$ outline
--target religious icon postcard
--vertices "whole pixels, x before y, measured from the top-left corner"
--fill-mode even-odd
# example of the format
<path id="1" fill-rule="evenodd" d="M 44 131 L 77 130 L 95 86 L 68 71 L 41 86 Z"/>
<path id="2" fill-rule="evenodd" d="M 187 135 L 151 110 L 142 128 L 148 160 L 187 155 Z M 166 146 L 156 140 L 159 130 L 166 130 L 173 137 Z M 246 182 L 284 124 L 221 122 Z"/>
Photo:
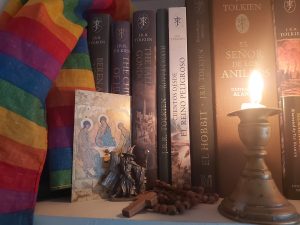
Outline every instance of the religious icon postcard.
<path id="1" fill-rule="evenodd" d="M 72 202 L 98 199 L 107 197 L 106 191 L 102 184 L 104 178 L 108 172 L 110 155 L 113 153 L 121 153 L 126 152 L 131 145 L 130 107 L 130 96 L 90 91 L 76 90 L 75 95 L 74 135 L 73 148 L 73 160 L 72 183 Z"/>

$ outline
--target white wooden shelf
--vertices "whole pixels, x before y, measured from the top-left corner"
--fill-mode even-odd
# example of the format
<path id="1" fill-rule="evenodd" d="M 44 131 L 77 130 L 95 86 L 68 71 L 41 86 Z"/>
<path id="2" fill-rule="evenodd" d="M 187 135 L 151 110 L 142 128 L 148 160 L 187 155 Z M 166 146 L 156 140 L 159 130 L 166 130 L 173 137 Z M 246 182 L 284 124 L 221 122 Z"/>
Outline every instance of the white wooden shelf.
<path id="1" fill-rule="evenodd" d="M 59 200 L 46 201 L 38 202 L 35 209 L 34 225 L 111 225 L 125 225 L 129 224 L 138 225 L 174 225 L 178 224 L 199 225 L 232 225 L 237 223 L 224 217 L 218 213 L 217 208 L 220 202 L 213 204 L 200 204 L 181 215 L 177 215 L 173 216 L 154 213 L 145 211 L 130 218 L 123 217 L 121 213 L 122 209 L 127 206 L 130 202 L 112 202 L 104 200 L 98 200 L 82 202 L 71 203 L 66 200 L 59 199 Z M 300 201 L 291 201 L 299 211 L 300 213 Z"/>

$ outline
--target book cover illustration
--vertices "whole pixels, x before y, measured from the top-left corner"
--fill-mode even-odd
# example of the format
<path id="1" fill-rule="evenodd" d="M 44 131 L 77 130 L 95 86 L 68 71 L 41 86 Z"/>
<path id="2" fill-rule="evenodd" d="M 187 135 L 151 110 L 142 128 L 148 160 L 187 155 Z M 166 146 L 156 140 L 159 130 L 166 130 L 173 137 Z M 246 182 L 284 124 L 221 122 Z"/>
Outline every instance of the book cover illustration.
<path id="1" fill-rule="evenodd" d="M 277 42 L 277 67 L 279 74 L 279 78 L 278 82 L 280 83 L 280 89 L 282 96 L 300 96 L 300 39 L 284 39 Z"/>
<path id="2" fill-rule="evenodd" d="M 74 130 L 73 153 L 72 195 L 72 201 L 79 201 L 90 200 L 107 197 L 104 189 L 101 185 L 102 180 L 108 169 L 109 165 L 109 158 L 112 151 L 119 153 L 127 151 L 131 144 L 130 129 L 130 97 L 125 95 L 121 95 L 106 93 L 87 91 L 77 90 L 75 94 L 75 109 Z"/>

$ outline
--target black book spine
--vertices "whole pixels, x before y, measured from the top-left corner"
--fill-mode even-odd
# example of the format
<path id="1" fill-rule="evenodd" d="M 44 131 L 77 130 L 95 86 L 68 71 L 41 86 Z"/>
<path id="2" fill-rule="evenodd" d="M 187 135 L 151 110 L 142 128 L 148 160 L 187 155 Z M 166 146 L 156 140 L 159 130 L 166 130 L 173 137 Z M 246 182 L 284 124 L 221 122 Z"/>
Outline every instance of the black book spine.
<path id="1" fill-rule="evenodd" d="M 282 165 L 283 169 L 283 193 L 288 199 L 300 200 L 300 177 L 299 173 L 300 169 L 300 66 L 300 7 L 300 0 L 288 1 L 274 0 L 274 12 L 276 32 L 275 31 L 276 36 L 277 78 L 279 94 L 279 102 L 282 108 L 281 123 Z"/>
<path id="2" fill-rule="evenodd" d="M 110 66 L 110 35 L 110 23 L 111 19 L 110 15 L 106 14 L 91 14 L 88 20 L 87 34 L 88 44 L 91 61 L 92 66 L 92 70 L 94 75 L 96 90 L 103 92 L 109 92 L 110 90 L 109 80 Z"/>
<path id="3" fill-rule="evenodd" d="M 211 8 L 209 0 L 186 0 L 187 14 L 188 48 L 189 87 L 190 107 L 190 124 L 191 134 L 190 138 L 191 142 L 191 165 L 192 185 L 202 185 L 207 191 L 216 192 L 215 145 L 214 119 L 213 90 L 211 51 L 210 11 Z"/>
<path id="4" fill-rule="evenodd" d="M 157 121 L 156 114 L 157 110 L 156 103 L 156 23 L 155 12 L 150 10 L 140 10 L 142 11 L 137 11 L 133 14 L 132 43 L 132 125 L 132 144 L 135 145 L 133 152 L 135 154 L 137 163 L 145 167 L 146 167 L 146 187 L 151 188 L 157 178 Z"/>
<path id="5" fill-rule="evenodd" d="M 170 142 L 170 124 L 169 93 L 169 55 L 168 14 L 168 9 L 158 9 L 156 16 L 157 25 L 156 29 L 157 45 L 157 99 L 157 140 L 158 162 L 158 176 L 160 180 L 170 183 L 171 181 L 171 158 L 170 151 L 171 147 Z"/>
<path id="6" fill-rule="evenodd" d="M 111 87 L 111 92 L 117 94 L 130 95 L 130 60 L 131 38 L 130 23 L 127 21 L 116 21 L 111 23 L 111 81 L 110 79 Z"/>
<path id="7" fill-rule="evenodd" d="M 296 200 L 296 199 L 300 200 L 300 178 L 299 174 L 300 168 L 300 159 L 299 161 L 300 153 L 300 103 L 300 96 L 286 96 L 281 98 L 283 113 L 282 111 L 284 125 L 282 126 L 283 148 L 284 171 L 283 182 L 283 188 L 284 194 L 287 198 Z"/>

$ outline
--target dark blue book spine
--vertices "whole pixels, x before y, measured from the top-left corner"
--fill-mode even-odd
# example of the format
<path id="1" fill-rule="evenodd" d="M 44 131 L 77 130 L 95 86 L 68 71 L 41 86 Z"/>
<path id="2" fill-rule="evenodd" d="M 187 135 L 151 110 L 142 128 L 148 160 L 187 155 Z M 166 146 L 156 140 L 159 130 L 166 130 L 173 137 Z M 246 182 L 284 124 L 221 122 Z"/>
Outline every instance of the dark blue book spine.
<path id="1" fill-rule="evenodd" d="M 171 173 L 170 136 L 170 112 L 169 105 L 170 107 L 169 98 L 169 52 L 168 17 L 168 9 L 158 9 L 156 16 L 157 25 L 156 30 L 157 43 L 156 47 L 157 51 L 156 56 L 157 54 L 157 140 L 158 162 L 158 178 L 163 181 L 170 183 L 171 181 Z"/>
<path id="2" fill-rule="evenodd" d="M 109 80 L 110 68 L 110 25 L 111 17 L 107 14 L 93 14 L 89 16 L 88 21 L 87 34 L 88 44 L 91 61 L 92 66 L 92 70 L 94 75 L 96 90 L 102 92 L 110 92 L 110 84 Z"/>
<path id="3" fill-rule="evenodd" d="M 209 0 L 186 0 L 187 14 L 188 48 L 189 87 L 190 113 L 190 124 L 191 134 L 190 138 L 191 142 L 191 165 L 192 185 L 198 186 L 200 185 L 204 187 L 207 191 L 214 192 L 216 191 L 216 180 L 215 157 L 215 136 L 214 125 L 213 82 L 212 78 L 211 45 L 210 16 L 210 9 Z"/>
<path id="4" fill-rule="evenodd" d="M 130 58 L 131 40 L 131 36 L 130 23 L 127 21 L 116 21 L 111 23 L 111 81 L 110 79 L 111 87 L 111 92 L 117 94 L 121 94 L 130 95 Z"/>
<path id="5" fill-rule="evenodd" d="M 156 21 L 155 12 L 150 10 L 140 10 L 142 11 L 137 11 L 133 14 L 132 43 L 132 125 L 132 144 L 135 145 L 133 152 L 135 154 L 137 163 L 147 168 L 146 169 L 146 187 L 151 188 L 157 178 L 157 119 L 156 114 L 157 110 L 156 103 Z"/>

